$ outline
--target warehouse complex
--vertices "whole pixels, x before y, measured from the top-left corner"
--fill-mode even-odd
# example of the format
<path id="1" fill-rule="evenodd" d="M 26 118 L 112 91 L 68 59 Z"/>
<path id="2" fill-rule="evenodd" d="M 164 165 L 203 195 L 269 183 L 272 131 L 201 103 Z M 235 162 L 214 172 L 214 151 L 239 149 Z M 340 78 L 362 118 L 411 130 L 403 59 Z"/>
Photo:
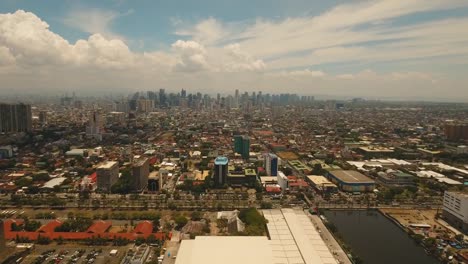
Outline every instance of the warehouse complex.
<path id="1" fill-rule="evenodd" d="M 375 181 L 366 176 L 359 172 L 351 170 L 334 170 L 327 173 L 327 177 L 341 189 L 341 190 L 349 192 L 369 192 L 375 190 Z"/>

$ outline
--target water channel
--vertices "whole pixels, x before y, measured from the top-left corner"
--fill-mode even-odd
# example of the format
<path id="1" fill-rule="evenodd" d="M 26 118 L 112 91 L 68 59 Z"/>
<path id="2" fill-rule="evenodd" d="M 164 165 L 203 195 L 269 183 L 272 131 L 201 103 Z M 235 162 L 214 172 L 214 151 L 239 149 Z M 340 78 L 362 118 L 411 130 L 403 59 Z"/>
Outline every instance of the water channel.
<path id="1" fill-rule="evenodd" d="M 334 224 L 343 240 L 362 261 L 366 264 L 435 264 L 439 263 L 436 259 L 426 254 L 423 248 L 417 244 L 399 227 L 379 212 L 377 211 L 351 211 L 330 211 L 325 211 L 325 216 L 327 220 Z"/>

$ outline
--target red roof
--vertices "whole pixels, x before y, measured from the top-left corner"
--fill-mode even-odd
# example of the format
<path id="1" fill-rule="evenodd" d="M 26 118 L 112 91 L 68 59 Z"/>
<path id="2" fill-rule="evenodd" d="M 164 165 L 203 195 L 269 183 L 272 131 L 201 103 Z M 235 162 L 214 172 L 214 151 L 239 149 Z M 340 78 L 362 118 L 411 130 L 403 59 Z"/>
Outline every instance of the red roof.
<path id="1" fill-rule="evenodd" d="M 148 234 L 152 233 L 153 228 L 153 224 L 149 221 L 143 221 L 138 224 L 133 231 L 133 233 L 142 234 Z"/>
<path id="2" fill-rule="evenodd" d="M 54 232 L 55 228 L 62 225 L 62 222 L 58 220 L 54 220 L 40 227 L 37 231 L 37 232 L 46 233 Z"/>
<path id="3" fill-rule="evenodd" d="M 91 181 L 91 182 L 95 183 L 97 180 L 97 172 L 96 172 L 92 173 L 92 174 L 88 176 Z"/>
<path id="4" fill-rule="evenodd" d="M 281 188 L 277 186 L 266 186 L 266 192 L 271 193 L 281 193 Z"/>
<path id="5" fill-rule="evenodd" d="M 309 186 L 308 183 L 301 179 L 296 180 L 298 181 L 293 182 L 289 182 L 289 186 L 292 187 L 307 187 Z"/>
<path id="6" fill-rule="evenodd" d="M 109 221 L 106 221 L 100 220 L 91 225 L 86 232 L 89 233 L 102 233 L 106 232 L 111 226 L 113 224 Z"/>
<path id="7" fill-rule="evenodd" d="M 20 225 L 24 222 L 20 219 L 15 220 L 13 219 L 8 219 L 4 221 L 4 231 L 5 239 L 13 240 L 17 238 L 17 237 L 26 238 L 32 241 L 37 240 L 39 236 L 43 237 L 47 237 L 50 239 L 56 239 L 61 238 L 67 240 L 82 240 L 94 237 L 99 237 L 108 239 L 121 238 L 125 238 L 130 240 L 134 240 L 139 237 L 147 238 L 148 236 L 153 235 L 156 239 L 161 240 L 170 239 L 172 236 L 171 232 L 167 235 L 163 232 L 152 233 L 152 223 L 148 221 L 140 222 L 132 233 L 114 233 L 106 232 L 111 225 L 111 221 L 99 221 L 91 226 L 88 230 L 92 227 L 95 227 L 97 231 L 101 230 L 107 226 L 108 226 L 104 232 L 100 233 L 76 232 L 54 232 L 52 227 L 61 221 L 54 220 L 40 228 L 51 232 L 38 232 L 40 231 L 30 232 L 20 231 L 18 232 L 10 230 L 13 223 Z M 141 231 L 141 233 L 137 232 L 135 231 Z"/>

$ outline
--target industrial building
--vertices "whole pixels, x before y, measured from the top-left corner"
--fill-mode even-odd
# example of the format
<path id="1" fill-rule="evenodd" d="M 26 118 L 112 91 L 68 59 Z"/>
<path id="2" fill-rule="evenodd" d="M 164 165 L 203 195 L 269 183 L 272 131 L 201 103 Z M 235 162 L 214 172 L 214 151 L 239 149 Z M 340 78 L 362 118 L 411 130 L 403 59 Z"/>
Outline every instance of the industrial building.
<path id="1" fill-rule="evenodd" d="M 337 191 L 338 189 L 337 185 L 333 183 L 323 176 L 319 175 L 308 175 L 306 179 L 307 179 L 311 186 L 320 193 L 333 193 Z"/>
<path id="2" fill-rule="evenodd" d="M 461 231 L 466 234 L 468 234 L 468 194 L 459 192 L 453 192 L 447 191 L 444 193 L 443 206 L 443 210 L 442 215 L 445 220 L 453 226 Z"/>
<path id="3" fill-rule="evenodd" d="M 273 251 L 273 263 L 319 264 L 337 264 L 338 262 L 330 251 L 325 242 L 307 215 L 301 209 L 272 209 L 270 210 L 263 210 L 263 214 L 268 221 L 267 226 L 270 239 L 271 250 Z"/>
<path id="4" fill-rule="evenodd" d="M 415 180 L 415 176 L 412 175 L 404 172 L 391 170 L 387 170 L 387 172 L 379 172 L 378 175 L 378 179 L 381 184 L 388 187 L 415 187 L 416 185 Z"/>
<path id="5" fill-rule="evenodd" d="M 98 166 L 97 169 L 97 185 L 99 190 L 102 191 L 106 192 L 110 192 L 112 185 L 113 185 L 118 181 L 119 175 L 119 170 L 118 163 L 114 161 L 106 161 Z"/>
<path id="6" fill-rule="evenodd" d="M 393 157 L 394 153 L 394 149 L 393 148 L 379 147 L 373 146 L 370 146 L 366 147 L 358 147 L 357 152 L 363 155 L 365 159 L 378 158 L 386 158 Z"/>
<path id="7" fill-rule="evenodd" d="M 341 190 L 349 192 L 369 192 L 375 190 L 375 181 L 371 179 L 359 172 L 351 170 L 333 170 L 327 172 L 327 178 L 332 182 L 336 184 Z"/>
<path id="8" fill-rule="evenodd" d="M 270 243 L 267 237 L 261 236 L 198 236 L 193 240 L 182 240 L 178 253 L 175 264 L 197 264 L 201 263 L 208 264 L 217 264 L 221 263 L 226 264 L 269 264 L 273 263 L 273 254 Z"/>

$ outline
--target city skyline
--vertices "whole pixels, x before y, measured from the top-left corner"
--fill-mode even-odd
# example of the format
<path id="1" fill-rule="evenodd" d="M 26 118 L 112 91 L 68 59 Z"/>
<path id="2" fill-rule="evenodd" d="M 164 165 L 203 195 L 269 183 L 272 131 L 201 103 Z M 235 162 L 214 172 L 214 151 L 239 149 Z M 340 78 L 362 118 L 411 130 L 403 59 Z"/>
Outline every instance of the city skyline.
<path id="1" fill-rule="evenodd" d="M 464 32 L 468 25 L 468 3 L 464 1 L 413 1 L 326 1 L 297 1 L 290 3 L 259 1 L 252 8 L 244 0 L 233 3 L 206 1 L 197 3 L 167 2 L 135 3 L 128 1 L 105 1 L 98 3 L 87 1 L 62 2 L 51 5 L 38 4 L 30 1 L 5 1 L 0 4 L 0 74 L 2 80 L 0 95 L 41 94 L 61 95 L 75 91 L 82 96 L 120 94 L 164 88 L 169 92 L 184 89 L 212 94 L 232 94 L 235 89 L 242 91 L 262 91 L 266 93 L 290 93 L 341 98 L 362 97 L 376 99 L 448 101 L 467 102 L 466 76 L 468 52 L 466 45 L 468 38 Z"/>

